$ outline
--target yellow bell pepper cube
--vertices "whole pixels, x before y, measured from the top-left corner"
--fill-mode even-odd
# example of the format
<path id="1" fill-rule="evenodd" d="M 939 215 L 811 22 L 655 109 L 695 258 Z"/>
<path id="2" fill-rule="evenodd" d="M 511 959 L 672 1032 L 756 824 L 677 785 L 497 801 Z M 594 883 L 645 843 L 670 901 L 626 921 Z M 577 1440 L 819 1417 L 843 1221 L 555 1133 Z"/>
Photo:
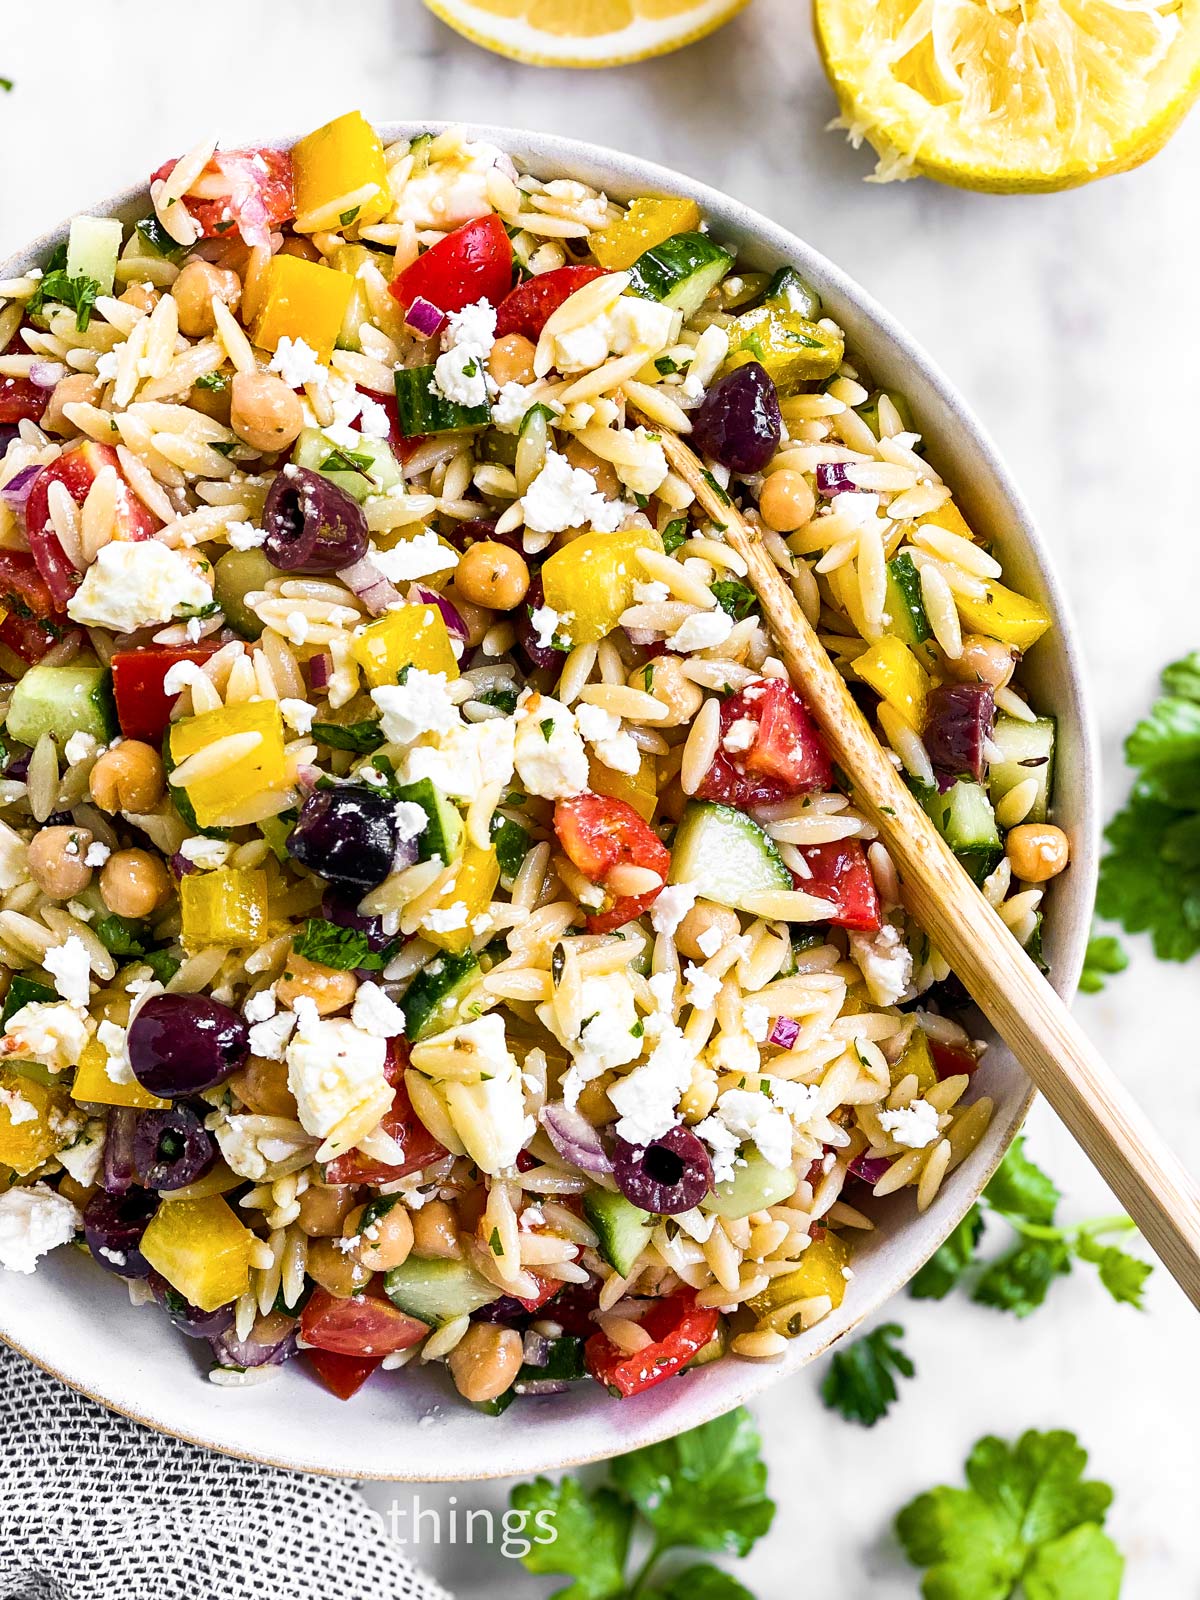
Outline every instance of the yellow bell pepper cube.
<path id="1" fill-rule="evenodd" d="M 422 937 L 456 955 L 465 951 L 475 936 L 471 926 L 472 920 L 488 909 L 501 875 L 494 847 L 483 849 L 469 842 L 453 880 L 441 896 L 435 911 L 441 912 L 462 906 L 465 913 L 461 927 L 441 932 L 422 926 Z"/>
<path id="2" fill-rule="evenodd" d="M 72 1118 L 73 1106 L 64 1089 L 49 1087 L 10 1068 L 0 1070 L 0 1162 L 22 1175 L 30 1174 L 72 1141 L 80 1125 L 78 1115 Z"/>
<path id="3" fill-rule="evenodd" d="M 950 500 L 935 511 L 924 514 L 917 519 L 918 525 L 931 525 L 956 534 L 968 540 L 975 541 L 974 533 L 954 501 Z"/>
<path id="4" fill-rule="evenodd" d="M 189 1302 L 205 1311 L 214 1311 L 248 1291 L 252 1235 L 221 1196 L 216 1195 L 161 1205 L 142 1237 L 141 1251 L 152 1268 Z"/>
<path id="5" fill-rule="evenodd" d="M 635 553 L 642 548 L 663 552 L 662 536 L 650 529 L 632 529 L 624 532 L 588 534 L 574 540 L 550 557 L 542 568 L 545 605 L 560 614 L 562 621 L 560 632 L 574 645 L 598 641 L 615 628 L 622 613 L 633 604 L 633 583 L 646 578 Z"/>
<path id="6" fill-rule="evenodd" d="M 646 822 L 652 819 L 658 803 L 656 758 L 650 754 L 642 754 L 639 772 L 632 774 L 626 774 L 607 767 L 594 756 L 589 759 L 589 786 L 590 792 L 626 801 Z"/>
<path id="7" fill-rule="evenodd" d="M 171 1103 L 154 1095 L 145 1089 L 134 1079 L 127 1083 L 116 1083 L 109 1075 L 106 1068 L 107 1052 L 97 1039 L 92 1039 L 81 1054 L 71 1091 L 72 1097 L 76 1102 L 139 1109 L 165 1109 Z"/>
<path id="8" fill-rule="evenodd" d="M 186 784 L 186 792 L 200 827 L 235 825 L 247 804 L 286 786 L 283 723 L 277 701 L 249 701 L 189 717 L 170 725 L 169 748 L 172 765 L 176 768 L 189 757 L 228 737 L 247 736 L 247 748 L 230 766 L 210 776 L 201 776 Z M 257 736 L 251 745 L 249 735 Z"/>
<path id="9" fill-rule="evenodd" d="M 821 1295 L 828 1295 L 836 1309 L 844 1297 L 847 1284 L 843 1271 L 850 1261 L 850 1250 L 837 1235 L 827 1232 L 811 1242 L 801 1256 L 799 1266 L 791 1272 L 773 1279 L 768 1287 L 749 1301 L 750 1308 L 759 1316 L 778 1320 L 782 1311 L 792 1302 Z M 800 1331 L 798 1323 L 788 1317 L 784 1326 L 777 1328 L 789 1337 Z"/>
<path id="10" fill-rule="evenodd" d="M 413 603 L 397 608 L 355 634 L 351 643 L 351 653 L 360 665 L 371 687 L 396 684 L 403 668 L 410 665 L 430 673 L 444 673 L 449 681 L 459 677 L 459 670 L 445 623 L 439 607 Z"/>
<path id="11" fill-rule="evenodd" d="M 979 599 L 956 595 L 956 603 L 964 628 L 1001 641 L 1023 651 L 1033 645 L 1051 625 L 1052 617 L 1035 602 L 990 579 L 980 579 L 986 594 Z"/>
<path id="12" fill-rule="evenodd" d="M 182 942 L 191 947 L 213 945 L 236 946 L 257 944 L 265 934 L 268 915 L 267 876 L 262 870 L 220 869 L 185 875 L 180 882 Z"/>
<path id="13" fill-rule="evenodd" d="M 301 140 L 292 150 L 297 232 L 312 233 L 344 226 L 378 223 L 388 214 L 392 200 L 382 141 L 361 112 L 355 111 L 337 118 Z"/>
<path id="14" fill-rule="evenodd" d="M 285 336 L 294 340 L 302 339 L 325 364 L 331 359 L 354 289 L 354 279 L 346 274 L 296 256 L 279 254 L 273 257 L 266 270 L 265 297 L 253 329 L 253 341 L 259 348 L 273 352 Z"/>
<path id="15" fill-rule="evenodd" d="M 822 380 L 831 376 L 841 364 L 844 353 L 843 337 L 794 312 L 770 307 L 761 307 L 735 318 L 729 327 L 730 351 L 724 370 L 728 372 L 741 365 L 756 361 L 764 367 L 781 395 L 790 395 L 804 382 Z"/>
<path id="16" fill-rule="evenodd" d="M 688 199 L 644 197 L 631 202 L 624 218 L 592 236 L 589 241 L 596 260 L 609 272 L 629 269 L 645 252 L 677 234 L 698 231 L 702 220 L 699 204 Z"/>
<path id="17" fill-rule="evenodd" d="M 856 674 L 872 688 L 916 731 L 920 731 L 924 724 L 927 698 L 930 685 L 928 674 L 905 644 L 893 635 L 887 635 L 854 660 Z"/>
<path id="18" fill-rule="evenodd" d="M 910 1075 L 917 1077 L 919 1094 L 923 1094 L 937 1084 L 938 1077 L 927 1035 L 920 1027 L 916 1027 L 899 1059 L 891 1068 L 891 1081 L 894 1086 Z"/>

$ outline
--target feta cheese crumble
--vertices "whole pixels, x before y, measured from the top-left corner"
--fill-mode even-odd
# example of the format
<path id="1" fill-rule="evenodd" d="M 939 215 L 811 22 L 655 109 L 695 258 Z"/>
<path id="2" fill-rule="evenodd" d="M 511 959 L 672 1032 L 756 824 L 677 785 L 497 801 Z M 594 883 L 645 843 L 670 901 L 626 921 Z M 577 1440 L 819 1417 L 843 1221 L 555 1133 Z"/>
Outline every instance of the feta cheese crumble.
<path id="1" fill-rule="evenodd" d="M 418 580 L 436 573 L 446 572 L 458 566 L 459 555 L 442 541 L 433 529 L 425 529 L 413 537 L 401 541 L 390 549 L 384 550 L 371 543 L 368 549 L 368 558 L 389 582 L 397 584 Z"/>
<path id="2" fill-rule="evenodd" d="M 647 1061 L 609 1089 L 609 1100 L 621 1115 L 616 1127 L 617 1135 L 631 1143 L 644 1146 L 667 1133 L 676 1124 L 679 1099 L 691 1080 L 696 1058 L 681 1030 L 674 1023 L 666 1022 L 659 1033 L 653 1052 Z"/>
<path id="3" fill-rule="evenodd" d="M 484 299 L 456 313 L 451 313 L 442 337 L 443 351 L 435 363 L 431 392 L 465 408 L 485 406 L 495 386 L 488 373 L 487 364 L 495 339 L 497 317 L 495 309 Z"/>
<path id="4" fill-rule="evenodd" d="M 630 775 L 639 772 L 641 765 L 641 751 L 630 733 L 622 731 L 620 718 L 600 707 L 582 702 L 574 709 L 581 736 L 592 746 L 602 764 L 611 770 Z"/>
<path id="5" fill-rule="evenodd" d="M 354 1026 L 369 1034 L 386 1039 L 397 1037 L 404 1032 L 405 1021 L 403 1009 L 389 998 L 384 990 L 374 982 L 364 981 L 359 984 L 351 1013 L 351 1020 Z"/>
<path id="6" fill-rule="evenodd" d="M 696 613 L 688 617 L 667 641 L 668 647 L 679 654 L 712 648 L 725 642 L 734 628 L 733 619 L 720 608 Z"/>
<path id="7" fill-rule="evenodd" d="M 880 1126 L 897 1144 L 910 1149 L 923 1149 L 935 1142 L 939 1136 L 939 1113 L 926 1099 L 916 1099 L 907 1108 L 879 1113 Z"/>
<path id="8" fill-rule="evenodd" d="M 0 1195 L 0 1267 L 24 1274 L 33 1274 L 39 1259 L 57 1247 L 70 1242 L 81 1225 L 81 1216 L 73 1204 L 44 1184 L 39 1183 L 31 1186 L 13 1188 Z"/>
<path id="9" fill-rule="evenodd" d="M 87 950 L 79 936 L 72 933 L 61 945 L 49 948 L 43 958 L 43 965 L 52 975 L 56 991 L 64 1001 L 77 1008 L 85 1009 L 89 1003 L 91 967 Z"/>
<path id="10" fill-rule="evenodd" d="M 855 931 L 849 934 L 850 954 L 862 973 L 871 999 L 876 1005 L 891 1006 L 904 997 L 911 983 L 914 963 L 912 953 L 902 939 L 899 929 L 886 923 L 875 935 Z"/>
<path id="11" fill-rule="evenodd" d="M 529 486 L 522 502 L 527 529 L 535 533 L 552 533 L 585 526 L 599 532 L 615 532 L 634 509 L 621 502 L 609 501 L 597 488 L 593 477 L 581 468 L 572 467 L 566 457 L 551 448 L 547 450 L 545 465 Z"/>
<path id="12" fill-rule="evenodd" d="M 316 1158 L 325 1162 L 349 1149 L 374 1128 L 391 1105 L 395 1092 L 385 1077 L 386 1047 L 383 1039 L 360 1028 L 348 1019 L 320 1019 L 312 1001 L 302 998 L 296 1002 L 297 1026 L 286 1050 L 289 1087 L 296 1098 L 300 1123 L 310 1135 L 323 1141 Z"/>
<path id="13" fill-rule="evenodd" d="M 589 770 L 588 760 L 574 714 L 560 702 L 550 697 L 532 693 L 520 700 L 516 711 L 514 757 L 516 769 L 527 792 L 549 799 L 569 798 L 587 789 Z"/>
<path id="14" fill-rule="evenodd" d="M 655 932 L 668 936 L 674 936 L 681 922 L 694 905 L 698 892 L 695 886 L 688 884 L 669 885 L 660 892 L 650 911 L 651 924 Z"/>
<path id="15" fill-rule="evenodd" d="M 212 588 L 193 560 L 154 538 L 140 541 L 114 540 L 102 547 L 66 607 L 70 618 L 78 623 L 124 633 L 168 622 L 184 611 L 199 611 L 213 604 Z"/>
<path id="16" fill-rule="evenodd" d="M 227 540 L 231 548 L 243 552 L 251 549 L 260 548 L 266 541 L 266 530 L 256 527 L 253 523 L 244 521 L 234 521 L 226 525 Z"/>
<path id="17" fill-rule="evenodd" d="M 317 352 L 302 339 L 293 339 L 286 335 L 281 337 L 267 370 L 278 374 L 289 388 L 297 390 L 310 383 L 319 383 L 329 376 L 328 369 L 320 362 Z"/>
<path id="18" fill-rule="evenodd" d="M 450 692 L 446 673 L 431 673 L 411 666 L 402 684 L 379 686 L 371 691 L 371 698 L 382 713 L 381 727 L 386 739 L 394 744 L 408 744 L 427 733 L 440 734 L 449 731 L 460 723 L 461 718 Z"/>

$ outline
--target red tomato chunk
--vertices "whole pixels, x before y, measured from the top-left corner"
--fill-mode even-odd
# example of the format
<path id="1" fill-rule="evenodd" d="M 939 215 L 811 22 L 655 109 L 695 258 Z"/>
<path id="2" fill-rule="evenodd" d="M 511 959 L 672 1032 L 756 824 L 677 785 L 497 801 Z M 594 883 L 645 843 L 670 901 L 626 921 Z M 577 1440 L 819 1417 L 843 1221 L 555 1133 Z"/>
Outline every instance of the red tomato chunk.
<path id="1" fill-rule="evenodd" d="M 52 391 L 35 385 L 29 378 L 6 376 L 0 378 L 0 425 L 13 425 L 23 420 L 40 421 L 48 405 Z"/>
<path id="2" fill-rule="evenodd" d="M 224 238 L 237 232 L 248 246 L 269 246 L 271 232 L 294 218 L 294 192 L 291 154 L 266 147 L 215 153 L 199 178 L 206 191 L 204 197 L 186 196 L 183 203 L 205 238 Z M 168 179 L 178 162 L 170 160 L 152 174 L 151 182 Z"/>
<path id="3" fill-rule="evenodd" d="M 654 1342 L 634 1354 L 624 1353 L 602 1333 L 592 1334 L 585 1346 L 585 1361 L 590 1374 L 617 1396 L 628 1397 L 641 1393 L 679 1372 L 715 1336 L 719 1322 L 718 1311 L 696 1307 L 694 1290 L 686 1289 L 652 1303 L 641 1324 Z"/>
<path id="4" fill-rule="evenodd" d="M 9 550 L 0 550 L 0 608 L 8 612 L 0 625 L 0 642 L 27 664 L 37 662 L 63 637 L 70 627 L 64 612 L 55 601 L 31 554 Z"/>
<path id="5" fill-rule="evenodd" d="M 149 743 L 157 747 L 166 731 L 178 695 L 167 695 L 163 686 L 165 677 L 170 668 L 182 660 L 200 664 L 212 654 L 215 647 L 151 647 L 143 649 L 116 653 L 112 659 L 113 684 L 119 722 L 123 736 Z"/>
<path id="6" fill-rule="evenodd" d="M 660 886 L 638 895 L 610 895 L 602 911 L 587 916 L 588 932 L 607 933 L 644 914 L 658 897 L 670 871 L 671 856 L 651 828 L 626 801 L 587 793 L 555 803 L 554 828 L 565 853 L 583 875 L 602 887 L 615 866 L 634 865 L 659 874 Z"/>
<path id="7" fill-rule="evenodd" d="M 316 1287 L 306 1304 L 300 1318 L 300 1334 L 307 1344 L 342 1355 L 379 1358 L 414 1346 L 430 1331 L 427 1325 L 399 1310 L 380 1294 L 365 1293 L 348 1298 L 335 1297 L 321 1287 Z"/>
<path id="8" fill-rule="evenodd" d="M 110 469 L 116 476 L 115 539 L 135 541 L 151 538 L 159 523 L 133 493 L 121 473 L 118 455 L 112 447 L 87 441 L 71 449 L 43 468 L 31 486 L 26 508 L 26 525 L 31 553 L 58 607 L 65 609 L 81 578 L 66 554 L 55 531 L 49 509 L 50 487 L 55 481 L 62 484 L 78 506 L 82 507 L 101 473 Z"/>
<path id="9" fill-rule="evenodd" d="M 508 294 L 512 276 L 512 247 L 502 221 L 495 214 L 466 223 L 439 241 L 401 272 L 389 287 L 392 294 L 407 312 L 418 297 L 428 301 L 446 313 L 457 312 L 483 299 L 497 306 Z"/>
<path id="10" fill-rule="evenodd" d="M 794 885 L 804 892 L 829 901 L 831 908 L 829 920 L 834 925 L 860 931 L 877 932 L 881 926 L 881 911 L 878 893 L 864 847 L 858 839 L 801 847 L 801 853 L 811 871 L 810 878 L 793 873 Z"/>
<path id="11" fill-rule="evenodd" d="M 382 1358 L 358 1357 L 312 1348 L 301 1353 L 324 1387 L 341 1400 L 349 1400 L 360 1390 L 370 1376 L 381 1364 Z"/>
<path id="12" fill-rule="evenodd" d="M 392 1106 L 382 1119 L 381 1128 L 405 1151 L 403 1164 L 389 1165 L 372 1159 L 356 1149 L 337 1157 L 326 1166 L 326 1181 L 332 1185 L 389 1183 L 421 1170 L 446 1154 L 445 1148 L 426 1128 L 413 1109 L 403 1081 L 403 1073 L 408 1061 L 407 1046 L 402 1040 L 390 1040 L 387 1076 L 396 1087 Z"/>
<path id="13" fill-rule="evenodd" d="M 587 283 L 606 274 L 598 267 L 579 265 L 559 268 L 529 279 L 513 290 L 500 305 L 497 318 L 497 338 L 518 333 L 536 344 L 550 317 L 575 293 Z"/>
<path id="14" fill-rule="evenodd" d="M 744 809 L 772 803 L 802 793 L 827 789 L 832 783 L 832 764 L 822 736 L 796 691 L 782 680 L 772 679 L 753 684 L 723 700 L 720 713 L 720 743 L 714 761 L 696 791 L 698 798 Z M 726 750 L 725 742 L 735 724 L 739 725 L 730 742 L 735 748 Z"/>

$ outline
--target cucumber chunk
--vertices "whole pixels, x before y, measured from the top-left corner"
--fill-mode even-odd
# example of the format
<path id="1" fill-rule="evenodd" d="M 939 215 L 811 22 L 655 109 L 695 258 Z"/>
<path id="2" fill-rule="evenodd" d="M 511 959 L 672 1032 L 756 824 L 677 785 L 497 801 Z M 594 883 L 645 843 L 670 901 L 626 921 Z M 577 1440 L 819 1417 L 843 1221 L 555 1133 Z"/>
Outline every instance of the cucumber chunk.
<path id="1" fill-rule="evenodd" d="M 263 631 L 263 624 L 246 603 L 245 597 L 249 593 L 262 590 L 269 579 L 279 575 L 260 547 L 242 551 L 229 549 L 218 558 L 213 567 L 214 596 L 229 626 L 244 639 L 257 640 Z"/>
<path id="2" fill-rule="evenodd" d="M 400 1310 L 432 1326 L 441 1326 L 457 1317 L 470 1314 L 500 1297 L 500 1291 L 462 1260 L 410 1256 L 401 1266 L 391 1269 L 386 1275 L 385 1286 L 388 1296 Z"/>
<path id="3" fill-rule="evenodd" d="M 816 321 L 823 315 L 822 303 L 819 295 L 802 277 L 794 267 L 784 266 L 776 272 L 769 283 L 763 303 L 772 308 L 795 312 L 809 320 Z"/>
<path id="4" fill-rule="evenodd" d="M 598 1236 L 600 1253 L 622 1277 L 628 1276 L 637 1260 L 650 1241 L 656 1222 L 653 1216 L 636 1207 L 621 1194 L 598 1189 L 586 1192 L 583 1202 L 584 1214 Z"/>
<path id="5" fill-rule="evenodd" d="M 32 666 L 15 686 L 6 720 L 6 728 L 13 739 L 32 746 L 44 733 L 50 733 L 60 749 L 75 732 L 88 733 L 104 744 L 117 735 L 119 729 L 112 689 L 111 673 L 106 668 L 73 666 Z"/>
<path id="6" fill-rule="evenodd" d="M 910 647 L 924 643 L 933 636 L 923 600 L 919 573 L 909 553 L 901 553 L 887 563 L 886 612 L 890 620 L 889 631 Z"/>
<path id="7" fill-rule="evenodd" d="M 71 223 L 68 241 L 66 270 L 69 277 L 89 277 L 97 283 L 99 295 L 111 295 L 114 285 L 116 264 L 123 239 L 123 225 L 118 219 L 78 216 Z"/>
<path id="8" fill-rule="evenodd" d="M 730 1341 L 727 1322 L 722 1317 L 710 1341 L 699 1350 L 686 1365 L 684 1370 L 693 1370 L 712 1363 L 718 1360 L 727 1353 Z"/>
<path id="9" fill-rule="evenodd" d="M 922 804 L 940 832 L 975 881 L 981 884 L 996 865 L 1002 853 L 1002 844 L 991 801 L 982 786 L 971 780 L 961 779 L 942 795 L 933 788 L 922 793 Z"/>
<path id="10" fill-rule="evenodd" d="M 400 430 L 405 439 L 447 432 L 467 431 L 487 427 L 492 419 L 489 404 L 473 407 L 459 405 L 445 398 L 433 387 L 434 365 L 419 366 L 395 371 L 395 389 Z"/>
<path id="11" fill-rule="evenodd" d="M 703 1211 L 731 1220 L 744 1218 L 759 1210 L 783 1203 L 794 1193 L 797 1186 L 796 1174 L 792 1168 L 778 1168 L 769 1164 L 752 1146 L 743 1150 L 732 1179 L 716 1185 L 711 1193 L 699 1203 Z"/>
<path id="12" fill-rule="evenodd" d="M 1038 781 L 1038 794 L 1025 820 L 1042 823 L 1047 818 L 1052 787 L 1056 741 L 1056 723 L 1054 718 L 1043 718 L 1031 723 L 1003 716 L 996 719 L 992 737 L 1002 756 L 993 762 L 988 773 L 989 795 L 994 806 L 1018 784 L 1032 777 Z"/>
<path id="13" fill-rule="evenodd" d="M 794 889 L 793 880 L 773 841 L 752 818 L 730 807 L 714 803 L 690 801 L 675 833 L 670 882 L 692 884 L 700 897 L 740 910 L 747 898 L 760 893 Z"/>
<path id="14" fill-rule="evenodd" d="M 55 990 L 21 973 L 15 973 L 12 977 L 9 989 L 0 1016 L 0 1028 L 4 1028 L 12 1016 L 27 1004 L 53 1002 L 58 998 Z"/>
<path id="15" fill-rule="evenodd" d="M 461 954 L 445 953 L 431 962 L 416 975 L 403 997 L 402 1004 L 406 1020 L 406 1036 L 414 1042 L 441 1032 L 467 1019 L 474 1008 L 470 998 L 481 975 L 481 969 L 475 955 L 468 951 Z"/>
<path id="16" fill-rule="evenodd" d="M 520 1395 L 527 1393 L 527 1386 L 547 1382 L 575 1382 L 586 1376 L 583 1339 L 573 1336 L 564 1336 L 551 1341 L 546 1364 L 539 1366 L 522 1364 L 511 1392 Z M 547 1309 L 547 1315 L 552 1317 L 553 1308 L 552 1303 Z M 534 1394 L 540 1392 L 534 1387 Z"/>
<path id="17" fill-rule="evenodd" d="M 733 255 L 717 244 L 706 234 L 695 232 L 676 235 L 651 248 L 638 259 L 631 270 L 630 290 L 639 297 L 659 301 L 682 313 L 685 320 L 694 314 L 736 263 Z"/>
<path id="18" fill-rule="evenodd" d="M 320 428 L 306 428 L 300 433 L 293 451 L 293 460 L 297 465 L 319 473 L 341 488 L 360 504 L 373 495 L 385 494 L 403 482 L 403 476 L 387 441 L 364 436 L 350 452 L 334 444 Z"/>
<path id="19" fill-rule="evenodd" d="M 445 865 L 451 865 L 462 854 L 465 831 L 463 819 L 458 810 L 434 784 L 430 779 L 421 779 L 414 783 L 398 787 L 397 799 L 419 804 L 428 816 L 427 826 L 417 840 L 419 861 L 426 861 L 438 856 Z"/>

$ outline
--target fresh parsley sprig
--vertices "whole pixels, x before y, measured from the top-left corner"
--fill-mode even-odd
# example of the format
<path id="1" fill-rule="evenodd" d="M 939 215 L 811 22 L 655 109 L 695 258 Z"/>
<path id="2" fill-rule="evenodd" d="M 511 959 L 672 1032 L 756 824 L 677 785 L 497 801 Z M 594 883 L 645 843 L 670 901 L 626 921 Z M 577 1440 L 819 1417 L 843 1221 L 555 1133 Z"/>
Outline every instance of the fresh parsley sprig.
<path id="1" fill-rule="evenodd" d="M 1091 994 L 1104 990 L 1107 978 L 1125 971 L 1129 964 L 1129 957 L 1118 937 L 1111 935 L 1092 934 L 1086 949 L 1084 963 L 1079 982 L 1080 992 Z"/>
<path id="2" fill-rule="evenodd" d="M 822 1399 L 828 1408 L 837 1410 L 848 1420 L 869 1427 L 874 1425 L 897 1399 L 896 1375 L 908 1378 L 915 1376 L 915 1366 L 896 1341 L 904 1337 L 904 1329 L 897 1323 L 886 1323 L 834 1353 L 821 1389 Z"/>
<path id="3" fill-rule="evenodd" d="M 573 1580 L 551 1600 L 754 1600 L 747 1590 L 728 1573 L 710 1562 L 695 1563 L 665 1575 L 660 1571 L 664 1558 L 683 1549 L 744 1556 L 769 1528 L 776 1508 L 767 1495 L 767 1469 L 761 1458 L 761 1441 L 750 1414 L 742 1408 L 677 1438 L 633 1452 L 609 1463 L 609 1483 L 592 1490 L 570 1476 L 555 1485 L 543 1477 L 513 1489 L 511 1503 L 534 1523 L 540 1513 L 547 1514 L 556 1533 L 552 1542 L 536 1543 L 522 1560 L 531 1573 L 563 1575 Z M 631 1573 L 633 1547 L 648 1545 L 647 1553 Z"/>

